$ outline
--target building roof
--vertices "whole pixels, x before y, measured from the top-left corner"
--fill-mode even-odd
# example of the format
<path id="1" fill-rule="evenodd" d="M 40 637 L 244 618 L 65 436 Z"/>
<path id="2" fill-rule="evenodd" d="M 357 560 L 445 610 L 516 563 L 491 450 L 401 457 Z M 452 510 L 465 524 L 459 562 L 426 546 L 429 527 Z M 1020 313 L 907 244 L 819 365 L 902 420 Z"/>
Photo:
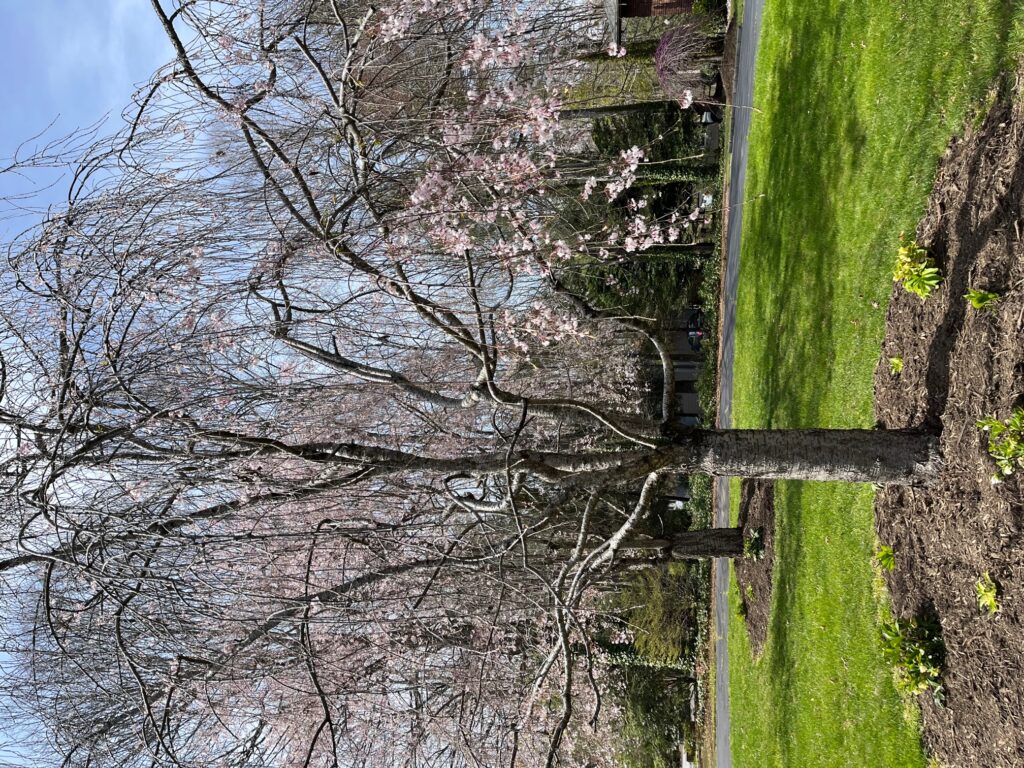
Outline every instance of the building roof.
<path id="1" fill-rule="evenodd" d="M 622 35 L 621 7 L 620 0 L 603 0 L 603 4 L 608 24 L 609 40 L 617 45 L 621 45 Z"/>

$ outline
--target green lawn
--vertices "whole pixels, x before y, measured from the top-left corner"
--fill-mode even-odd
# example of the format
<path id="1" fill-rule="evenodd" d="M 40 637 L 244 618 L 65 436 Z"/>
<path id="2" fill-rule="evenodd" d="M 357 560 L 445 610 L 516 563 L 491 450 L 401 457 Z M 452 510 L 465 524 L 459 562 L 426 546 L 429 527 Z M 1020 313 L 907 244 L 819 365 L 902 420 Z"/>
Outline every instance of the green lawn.
<path id="1" fill-rule="evenodd" d="M 766 0 L 754 100 L 765 114 L 755 114 L 751 137 L 738 310 L 734 417 L 736 427 L 869 427 L 872 423 L 872 373 L 878 358 L 898 233 L 912 231 L 924 208 L 938 159 L 950 136 L 979 113 L 999 75 L 1020 54 L 1024 1 L 874 0 Z M 877 618 L 885 608 L 870 565 L 874 539 L 870 487 L 780 483 L 777 499 L 778 552 L 773 610 L 766 653 L 754 662 L 741 621 L 734 615 L 730 631 L 733 759 L 737 766 L 923 766 L 914 711 L 898 699 L 878 648 Z"/>

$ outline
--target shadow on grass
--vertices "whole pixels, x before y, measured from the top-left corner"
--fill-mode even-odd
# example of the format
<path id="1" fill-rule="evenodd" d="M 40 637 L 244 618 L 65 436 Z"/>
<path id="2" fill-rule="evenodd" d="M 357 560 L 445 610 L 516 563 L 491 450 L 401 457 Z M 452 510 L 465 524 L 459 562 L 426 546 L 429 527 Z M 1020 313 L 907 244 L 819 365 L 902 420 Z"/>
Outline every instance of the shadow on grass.
<path id="1" fill-rule="evenodd" d="M 923 209 L 946 137 L 957 131 L 1020 39 L 1009 22 L 1022 14 L 1024 0 L 982 0 L 975 7 L 929 2 L 906 4 L 825 2 L 820 8 L 794 0 L 777 0 L 766 20 L 769 53 L 758 76 L 759 101 L 767 107 L 751 146 L 751 189 L 766 198 L 746 211 L 740 292 L 744 315 L 743 367 L 753 372 L 748 401 L 736 404 L 745 427 L 852 426 L 871 419 L 870 372 L 875 366 L 885 298 L 888 294 L 898 231 L 911 228 Z M 758 671 L 742 684 L 757 687 L 756 695 L 733 704 L 738 713 L 747 702 L 761 707 L 745 733 L 768 737 L 773 760 L 757 763 L 763 752 L 753 743 L 737 764 L 806 764 L 809 752 L 824 764 L 846 765 L 869 754 L 889 765 L 921 765 L 914 730 L 903 722 L 886 665 L 878 663 L 869 567 L 872 544 L 870 517 L 858 516 L 856 527 L 835 536 L 823 526 L 845 524 L 844 507 L 829 506 L 818 491 L 797 483 L 779 484 L 774 597 L 767 644 Z M 836 711 L 849 712 L 849 721 L 821 722 L 824 690 L 849 694 Z M 946 280 L 953 296 L 963 296 L 970 276 L 952 264 Z M 956 221 L 957 238 L 986 234 L 986 221 Z M 959 300 L 944 320 L 951 335 L 963 320 L 966 303 Z M 868 340 L 849 324 L 873 306 Z M 928 384 L 941 388 L 946 363 L 937 359 Z M 847 589 L 843 606 L 821 584 Z M 836 746 L 849 736 L 852 727 L 865 745 Z M 1024 166 L 1013 180 L 1024 195 Z"/>
<path id="2" fill-rule="evenodd" d="M 947 112 L 952 93 L 965 94 L 964 106 L 977 99 L 999 64 L 1008 61 L 1016 44 L 1010 29 L 1021 0 L 1008 0 L 990 7 L 990 16 L 976 24 L 938 24 L 919 40 L 913 24 L 896 27 L 887 41 L 895 50 L 926 50 L 931 42 L 954 51 L 973 51 L 977 66 L 964 69 L 962 56 L 892 56 L 900 66 L 890 71 L 876 59 L 862 64 L 865 49 L 852 44 L 850 30 L 865 26 L 864 10 L 840 3 L 826 22 L 794 3 L 781 8 L 774 26 L 785 30 L 785 40 L 769 76 L 758 80 L 776 84 L 771 97 L 771 142 L 764 147 L 757 167 L 767 199 L 749 209 L 744 239 L 757 245 L 768 266 L 759 271 L 756 252 L 746 257 L 740 289 L 753 295 L 751 315 L 759 338 L 748 359 L 757 370 L 762 427 L 818 426 L 824 424 L 822 393 L 830 389 L 836 376 L 829 353 L 849 342 L 850 328 L 837 328 L 832 306 L 852 300 L 850 294 L 836 295 L 839 273 L 851 270 L 851 258 L 865 259 L 865 278 L 873 291 L 881 287 L 869 279 L 885 268 L 886 253 L 895 252 L 894 233 L 914 220 L 905 202 L 927 192 L 939 148 L 933 141 L 960 128 L 960 109 Z M 841 212 L 834 202 L 851 182 L 870 196 L 857 202 L 858 206 L 879 205 L 877 216 Z M 874 109 L 858 102 L 858 86 L 862 71 L 884 97 Z M 854 222 L 859 229 L 858 244 L 841 241 L 840 229 Z M 920 126 L 924 136 L 919 139 L 913 126 Z M 913 98 L 899 99 L 905 89 Z M 893 196 L 893 188 L 907 192 Z"/>
<path id="3" fill-rule="evenodd" d="M 792 39 L 800 41 L 800 49 L 781 59 L 774 77 L 779 86 L 779 104 L 772 106 L 778 120 L 785 120 L 785 130 L 776 130 L 762 170 L 768 186 L 798 193 L 802 204 L 783 208 L 788 214 L 795 209 L 804 213 L 797 219 L 780 220 L 771 200 L 751 210 L 748 236 L 776 258 L 771 274 L 757 274 L 755 264 L 747 264 L 743 277 L 750 276 L 754 291 L 773 291 L 773 301 L 757 301 L 756 319 L 763 334 L 756 361 L 766 421 L 764 427 L 792 426 L 798 423 L 816 423 L 818 407 L 813 394 L 828 385 L 831 374 L 827 365 L 814 366 L 814 387 L 803 386 L 814 354 L 803 349 L 802 342 L 807 333 L 799 318 L 814 317 L 813 347 L 831 347 L 834 331 L 830 308 L 834 287 L 830 262 L 837 250 L 838 238 L 834 208 L 827 204 L 844 161 L 842 153 L 819 151 L 849 142 L 856 148 L 866 143 L 866 132 L 854 113 L 838 114 L 827 107 L 834 95 L 813 87 L 816 77 L 839 77 L 842 53 L 838 49 L 845 13 L 839 12 L 830 27 L 823 27 L 818 19 L 793 19 Z M 815 52 L 813 67 L 805 58 Z"/>
<path id="4" fill-rule="evenodd" d="M 782 753 L 783 764 L 789 765 L 788 744 L 788 730 L 791 726 L 791 719 L 786 713 L 798 710 L 796 687 L 792 678 L 799 660 L 794 653 L 796 643 L 791 641 L 789 617 L 793 617 L 797 591 L 800 587 L 797 566 L 804 544 L 802 533 L 802 485 L 794 482 L 779 483 L 776 488 L 777 497 L 776 508 L 782 514 L 777 516 L 776 555 L 776 568 L 773 587 L 774 599 L 769 631 L 766 657 L 771 663 L 770 681 L 772 692 L 771 700 L 777 704 L 780 715 L 773 719 L 776 739 Z"/>

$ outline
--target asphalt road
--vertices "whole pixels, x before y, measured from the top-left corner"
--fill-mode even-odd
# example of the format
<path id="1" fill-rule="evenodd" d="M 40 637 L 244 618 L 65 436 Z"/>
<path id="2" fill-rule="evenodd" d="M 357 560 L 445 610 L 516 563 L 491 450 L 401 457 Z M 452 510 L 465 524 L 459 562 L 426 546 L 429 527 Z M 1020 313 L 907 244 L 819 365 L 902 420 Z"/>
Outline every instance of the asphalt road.
<path id="1" fill-rule="evenodd" d="M 749 131 L 752 114 L 754 72 L 764 0 L 746 0 L 739 35 L 734 98 L 729 197 L 727 202 L 729 213 L 721 337 L 722 341 L 718 427 L 727 428 L 731 423 L 736 304 L 745 185 Z M 727 589 L 729 578 L 729 560 L 720 558 L 715 560 L 716 708 L 716 768 L 732 768 L 730 726 Z M 729 484 L 726 478 L 717 478 L 715 526 L 724 527 L 729 525 Z"/>

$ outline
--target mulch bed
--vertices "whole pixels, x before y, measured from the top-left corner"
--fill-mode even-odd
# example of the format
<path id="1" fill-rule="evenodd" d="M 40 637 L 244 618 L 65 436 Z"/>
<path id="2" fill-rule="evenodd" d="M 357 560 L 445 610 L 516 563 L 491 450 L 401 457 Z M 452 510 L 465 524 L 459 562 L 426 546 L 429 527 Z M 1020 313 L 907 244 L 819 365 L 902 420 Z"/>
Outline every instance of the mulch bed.
<path id="1" fill-rule="evenodd" d="M 758 561 L 748 557 L 734 558 L 734 570 L 741 602 L 743 615 L 755 657 L 761 656 L 766 641 L 771 603 L 772 573 L 774 562 L 774 483 L 762 480 L 744 480 L 742 484 L 739 514 L 739 526 L 745 529 L 747 535 L 760 528 L 763 545 L 763 555 Z"/>
<path id="2" fill-rule="evenodd" d="M 946 280 L 926 302 L 898 288 L 889 308 L 883 354 L 875 373 L 876 416 L 883 427 L 941 429 L 945 467 L 939 483 L 927 489 L 888 488 L 877 495 L 876 514 L 879 538 L 895 550 L 896 569 L 887 576 L 896 615 L 903 617 L 933 612 L 940 620 L 946 649 L 945 706 L 921 696 L 925 746 L 947 768 L 1024 767 L 1024 486 L 1019 473 L 996 486 L 989 482 L 995 470 L 976 420 L 993 414 L 1003 419 L 1024 402 L 1024 114 L 1020 106 L 996 105 L 981 127 L 950 143 L 926 214 L 915 235 L 941 268 Z M 989 617 L 978 608 L 975 585 L 985 572 L 999 585 L 999 613 Z M 993 309 L 973 310 L 963 296 L 969 288 L 992 290 L 1003 296 Z M 890 373 L 888 358 L 899 356 L 905 362 L 901 374 Z"/>
<path id="3" fill-rule="evenodd" d="M 739 22 L 733 18 L 728 24 L 724 38 L 722 59 L 719 69 L 719 74 L 724 92 L 726 104 L 731 104 L 733 100 L 736 70 Z"/>

